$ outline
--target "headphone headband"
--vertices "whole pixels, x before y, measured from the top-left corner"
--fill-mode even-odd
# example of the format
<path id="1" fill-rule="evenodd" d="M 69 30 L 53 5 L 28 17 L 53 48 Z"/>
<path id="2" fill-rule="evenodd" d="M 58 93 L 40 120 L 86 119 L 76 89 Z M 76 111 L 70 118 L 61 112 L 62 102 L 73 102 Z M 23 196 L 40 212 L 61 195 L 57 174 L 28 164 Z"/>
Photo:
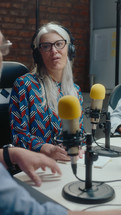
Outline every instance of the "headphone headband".
<path id="1" fill-rule="evenodd" d="M 71 33 L 66 27 L 62 26 L 61 26 L 68 34 L 70 38 L 70 41 L 73 45 L 75 40 L 75 39 L 72 35 Z"/>

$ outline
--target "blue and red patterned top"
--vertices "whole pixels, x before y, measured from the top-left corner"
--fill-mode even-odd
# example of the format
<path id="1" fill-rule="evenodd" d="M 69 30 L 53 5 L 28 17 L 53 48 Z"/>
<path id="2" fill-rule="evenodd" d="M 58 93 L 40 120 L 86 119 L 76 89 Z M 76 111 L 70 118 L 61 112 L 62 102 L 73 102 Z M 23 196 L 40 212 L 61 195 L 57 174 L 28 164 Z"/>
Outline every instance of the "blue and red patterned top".
<path id="1" fill-rule="evenodd" d="M 33 74 L 29 73 L 16 79 L 11 93 L 10 106 L 10 117 L 11 123 L 12 141 L 14 145 L 29 149 L 35 151 L 40 151 L 42 144 L 47 143 L 53 143 L 54 134 L 55 135 L 57 135 L 61 133 L 62 129 L 62 124 L 61 120 L 57 114 L 51 108 L 47 106 L 46 97 L 45 93 L 42 89 L 43 85 L 39 79 L 38 78 L 36 74 Z M 81 106 L 82 107 L 83 100 L 81 91 L 79 87 L 75 83 L 74 85 L 75 89 L 76 89 Z M 62 91 L 61 90 L 61 83 L 55 82 L 56 85 L 58 89 L 58 96 L 57 100 L 59 100 L 63 95 Z M 83 113 L 80 119 L 80 128 L 83 132 Z"/>

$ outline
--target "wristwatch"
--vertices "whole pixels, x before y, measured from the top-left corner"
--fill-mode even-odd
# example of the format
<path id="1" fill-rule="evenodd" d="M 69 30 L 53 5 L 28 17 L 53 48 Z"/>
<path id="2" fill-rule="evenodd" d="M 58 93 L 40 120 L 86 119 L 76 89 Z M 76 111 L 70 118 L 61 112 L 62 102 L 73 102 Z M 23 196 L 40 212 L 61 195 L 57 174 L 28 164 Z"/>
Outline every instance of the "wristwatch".
<path id="1" fill-rule="evenodd" d="M 19 167 L 17 165 L 12 163 L 10 159 L 9 152 L 8 148 L 12 148 L 15 146 L 11 144 L 6 144 L 8 145 L 4 145 L 3 148 L 3 157 L 6 164 L 8 168 L 8 170 L 13 176 L 13 173 L 17 170 L 18 170 Z"/>

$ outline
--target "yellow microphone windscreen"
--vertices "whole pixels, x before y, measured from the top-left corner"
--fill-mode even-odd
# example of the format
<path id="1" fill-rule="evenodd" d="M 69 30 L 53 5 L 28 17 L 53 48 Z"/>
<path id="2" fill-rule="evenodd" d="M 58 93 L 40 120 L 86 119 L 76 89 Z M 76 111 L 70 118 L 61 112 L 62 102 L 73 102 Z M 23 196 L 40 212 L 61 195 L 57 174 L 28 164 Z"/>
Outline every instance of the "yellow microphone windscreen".
<path id="1" fill-rule="evenodd" d="M 103 100 L 105 97 L 105 87 L 101 84 L 94 84 L 91 88 L 90 94 L 90 98 L 92 99 Z"/>
<path id="2" fill-rule="evenodd" d="M 71 120 L 77 118 L 81 116 L 81 108 L 79 100 L 77 97 L 69 95 L 65 95 L 67 96 L 62 96 L 64 97 L 60 98 L 58 105 L 58 112 L 61 119 Z"/>

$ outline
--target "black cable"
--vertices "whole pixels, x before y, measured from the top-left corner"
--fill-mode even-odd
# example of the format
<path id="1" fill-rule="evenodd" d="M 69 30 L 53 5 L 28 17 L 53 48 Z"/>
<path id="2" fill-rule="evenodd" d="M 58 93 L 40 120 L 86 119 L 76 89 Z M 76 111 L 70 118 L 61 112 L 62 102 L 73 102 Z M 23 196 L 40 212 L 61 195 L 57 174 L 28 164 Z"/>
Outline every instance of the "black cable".
<path id="1" fill-rule="evenodd" d="M 40 14 L 39 11 L 39 7 L 40 5 L 38 0 L 36 0 L 36 13 L 35 11 L 36 19 L 36 33 L 38 31 L 39 27 L 39 17 L 40 19 L 39 14 Z"/>
<path id="2" fill-rule="evenodd" d="M 94 183 L 100 183 L 96 186 L 98 186 L 104 183 L 108 183 L 121 182 L 121 179 L 115 179 L 117 180 L 104 181 L 91 181 Z M 84 182 L 86 181 L 81 179 L 75 174 L 74 174 L 77 179 L 82 182 Z"/>
<path id="3" fill-rule="evenodd" d="M 121 179 L 116 179 L 118 180 L 106 181 L 92 181 L 92 183 L 98 183 L 96 184 L 98 185 L 95 184 L 96 188 L 97 187 L 105 183 L 110 183 L 117 182 L 121 182 Z M 81 182 L 85 182 L 86 181 L 81 179 L 75 174 L 74 174 L 76 178 Z M 85 191 L 84 190 L 80 188 L 81 191 Z M 74 171 L 72 172 L 74 173 Z"/>
<path id="4" fill-rule="evenodd" d="M 115 150 L 109 149 L 100 145 L 99 146 L 99 142 L 98 144 L 97 142 L 94 136 L 93 135 L 93 139 L 97 146 L 98 146 L 103 149 L 107 151 L 112 152 L 119 154 L 121 153 L 121 152 Z"/>
<path id="5" fill-rule="evenodd" d="M 117 180 L 104 181 L 93 181 L 91 182 L 103 184 L 104 183 L 110 183 L 117 182 L 121 182 L 121 179 L 115 179 Z M 75 176 L 79 181 L 84 182 L 86 181 L 81 179 L 80 179 L 76 174 Z"/>
<path id="6" fill-rule="evenodd" d="M 77 163 L 74 163 L 76 164 L 71 163 L 72 170 L 74 175 L 78 174 L 77 173 Z"/>

